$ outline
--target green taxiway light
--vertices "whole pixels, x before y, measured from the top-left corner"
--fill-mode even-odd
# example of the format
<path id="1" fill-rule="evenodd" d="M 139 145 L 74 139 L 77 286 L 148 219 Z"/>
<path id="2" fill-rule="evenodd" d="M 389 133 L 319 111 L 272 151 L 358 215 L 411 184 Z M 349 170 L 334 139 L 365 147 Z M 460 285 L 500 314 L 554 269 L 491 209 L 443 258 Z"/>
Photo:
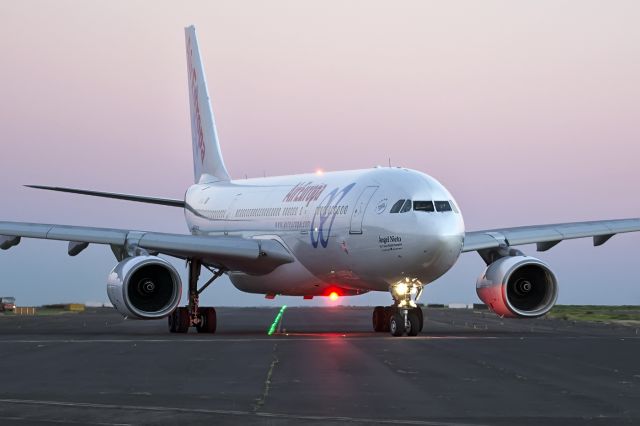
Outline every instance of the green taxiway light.
<path id="1" fill-rule="evenodd" d="M 282 306 L 282 307 L 277 315 L 274 320 L 268 332 L 269 336 L 273 334 L 275 331 L 282 318 L 284 312 L 287 307 L 286 305 Z"/>

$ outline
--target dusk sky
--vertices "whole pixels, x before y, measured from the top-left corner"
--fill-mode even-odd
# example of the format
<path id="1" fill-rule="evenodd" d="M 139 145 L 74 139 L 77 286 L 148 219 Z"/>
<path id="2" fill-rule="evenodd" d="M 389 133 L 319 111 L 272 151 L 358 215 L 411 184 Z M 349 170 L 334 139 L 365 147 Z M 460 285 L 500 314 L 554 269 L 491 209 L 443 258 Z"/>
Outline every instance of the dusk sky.
<path id="1" fill-rule="evenodd" d="M 181 209 L 24 189 L 22 184 L 41 184 L 180 198 L 193 179 L 184 35 L 184 26 L 196 25 L 226 166 L 234 178 L 360 168 L 391 164 L 424 171 L 441 181 L 457 198 L 468 230 L 557 222 L 640 217 L 640 2 L 634 1 L 314 1 L 219 1 L 179 2 L 111 1 L 2 1 L 0 5 L 0 220 L 84 225 L 188 233 Z M 107 246 L 94 245 L 73 259 L 67 256 L 66 243 L 24 239 L 19 246 L 0 252 L 0 296 L 14 295 L 20 305 L 73 301 L 106 301 L 106 277 L 116 262 Z M 640 304 L 640 233 L 616 236 L 602 247 L 593 248 L 590 239 L 566 241 L 547 252 L 536 254 L 533 245 L 521 249 L 548 262 L 560 278 L 560 304 Z M 474 283 L 485 267 L 477 253 L 464 254 L 451 272 L 425 289 L 422 302 L 478 302 Z M 274 301 L 237 291 L 225 277 L 205 292 L 201 303 L 219 306 L 241 305 L 330 304 L 326 300 L 277 297 Z M 346 304 L 389 304 L 389 294 L 379 293 L 340 300 Z M 174 262 L 184 274 L 184 262 Z"/>

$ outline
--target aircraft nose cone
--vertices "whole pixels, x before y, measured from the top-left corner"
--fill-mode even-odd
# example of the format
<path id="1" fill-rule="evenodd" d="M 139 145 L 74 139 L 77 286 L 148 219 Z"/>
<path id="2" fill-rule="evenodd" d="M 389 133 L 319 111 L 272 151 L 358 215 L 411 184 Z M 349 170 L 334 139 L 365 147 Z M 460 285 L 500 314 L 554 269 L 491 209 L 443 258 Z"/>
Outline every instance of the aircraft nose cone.
<path id="1" fill-rule="evenodd" d="M 425 282 L 430 282 L 445 273 L 455 264 L 462 250 L 464 231 L 464 227 L 459 215 L 443 215 L 441 216 L 427 216 L 422 220 L 421 233 L 423 248 L 421 255 L 421 262 L 422 276 Z"/>

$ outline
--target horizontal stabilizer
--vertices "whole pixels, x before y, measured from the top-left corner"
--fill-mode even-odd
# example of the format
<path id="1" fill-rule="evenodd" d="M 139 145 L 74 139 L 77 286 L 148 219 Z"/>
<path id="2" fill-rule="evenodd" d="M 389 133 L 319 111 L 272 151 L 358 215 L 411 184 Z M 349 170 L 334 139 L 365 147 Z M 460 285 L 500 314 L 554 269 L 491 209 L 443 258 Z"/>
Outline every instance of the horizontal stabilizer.
<path id="1" fill-rule="evenodd" d="M 100 197 L 152 204 L 153 204 L 185 208 L 185 202 L 181 200 L 142 196 L 126 194 L 103 192 L 70 188 L 55 187 L 36 185 L 25 185 L 26 187 L 63 192 Z"/>

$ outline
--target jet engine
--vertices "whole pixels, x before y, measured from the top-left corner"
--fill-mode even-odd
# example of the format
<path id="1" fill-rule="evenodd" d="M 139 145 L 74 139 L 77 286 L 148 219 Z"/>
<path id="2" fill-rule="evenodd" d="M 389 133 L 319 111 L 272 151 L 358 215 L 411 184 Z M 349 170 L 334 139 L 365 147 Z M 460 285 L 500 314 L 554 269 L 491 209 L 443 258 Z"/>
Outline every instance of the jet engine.
<path id="1" fill-rule="evenodd" d="M 532 318 L 541 316 L 549 312 L 554 305 L 558 295 L 558 286 L 556 277 L 549 267 L 540 260 L 525 256 L 512 256 L 501 258 L 490 264 L 476 282 L 476 288 L 479 298 L 497 314 L 506 317 Z"/>
<path id="2" fill-rule="evenodd" d="M 166 316 L 174 310 L 180 302 L 182 291 L 181 279 L 175 268 L 168 262 L 156 256 L 145 255 L 127 258 L 117 264 L 109 275 L 107 281 L 107 291 L 109 299 L 119 313 L 126 317 L 140 319 L 158 319 Z"/>

